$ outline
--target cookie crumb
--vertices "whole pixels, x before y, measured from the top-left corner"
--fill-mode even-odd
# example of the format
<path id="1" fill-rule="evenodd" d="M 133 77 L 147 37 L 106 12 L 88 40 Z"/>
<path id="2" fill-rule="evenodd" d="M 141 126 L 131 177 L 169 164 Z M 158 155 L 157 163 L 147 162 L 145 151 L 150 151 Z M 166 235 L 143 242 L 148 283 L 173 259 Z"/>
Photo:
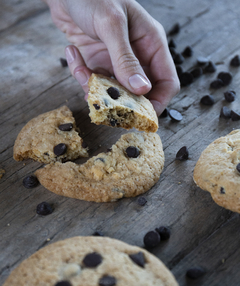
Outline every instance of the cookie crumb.
<path id="1" fill-rule="evenodd" d="M 0 180 L 2 178 L 5 173 L 5 170 L 4 169 L 0 169 Z"/>
<path id="2" fill-rule="evenodd" d="M 52 239 L 49 238 L 47 238 L 46 241 L 48 242 Z"/>

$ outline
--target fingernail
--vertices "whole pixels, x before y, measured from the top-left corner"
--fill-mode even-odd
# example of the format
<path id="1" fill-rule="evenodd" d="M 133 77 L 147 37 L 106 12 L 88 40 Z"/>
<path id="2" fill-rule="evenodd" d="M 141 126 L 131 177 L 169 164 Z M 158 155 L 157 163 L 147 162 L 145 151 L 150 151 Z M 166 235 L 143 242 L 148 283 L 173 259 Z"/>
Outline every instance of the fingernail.
<path id="1" fill-rule="evenodd" d="M 85 85 L 89 82 L 88 81 L 89 78 L 85 72 L 80 70 L 81 71 L 77 71 L 74 76 L 75 76 L 76 80 L 80 83 L 80 85 L 84 86 Z"/>
<path id="2" fill-rule="evenodd" d="M 132 76 L 129 79 L 129 83 L 133 89 L 137 89 L 142 87 L 145 86 L 151 86 L 150 82 L 145 78 L 139 74 L 136 74 Z"/>
<path id="3" fill-rule="evenodd" d="M 71 47 L 66 47 L 65 51 L 66 57 L 68 64 L 70 64 L 74 61 L 76 56 L 75 55 L 74 49 Z"/>

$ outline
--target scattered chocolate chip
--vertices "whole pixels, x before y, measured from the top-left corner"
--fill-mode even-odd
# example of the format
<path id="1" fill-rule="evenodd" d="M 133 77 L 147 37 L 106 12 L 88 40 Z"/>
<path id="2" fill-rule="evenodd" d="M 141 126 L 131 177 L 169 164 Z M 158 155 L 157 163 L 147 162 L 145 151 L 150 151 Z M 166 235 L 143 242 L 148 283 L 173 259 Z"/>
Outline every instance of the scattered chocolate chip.
<path id="1" fill-rule="evenodd" d="M 159 117 L 162 118 L 164 118 L 168 116 L 168 110 L 166 107 Z"/>
<path id="2" fill-rule="evenodd" d="M 200 101 L 201 104 L 210 106 L 214 104 L 215 102 L 215 101 L 212 95 L 206 95 L 202 97 Z"/>
<path id="3" fill-rule="evenodd" d="M 228 107 L 224 106 L 223 106 L 221 110 L 220 115 L 221 118 L 230 119 L 231 117 L 231 111 Z"/>
<path id="4" fill-rule="evenodd" d="M 99 231 L 96 231 L 91 235 L 96 236 L 104 236 L 103 232 Z"/>
<path id="5" fill-rule="evenodd" d="M 231 83 L 232 79 L 232 75 L 228 72 L 220 72 L 217 77 L 218 79 L 222 80 L 223 84 L 223 86 L 229 85 Z"/>
<path id="6" fill-rule="evenodd" d="M 182 114 L 176 110 L 172 109 L 170 110 L 169 111 L 169 116 L 170 116 L 172 120 L 177 121 L 178 121 L 178 122 L 182 120 L 183 118 Z"/>
<path id="7" fill-rule="evenodd" d="M 145 258 L 143 252 L 139 252 L 135 254 L 130 254 L 129 256 L 132 261 L 141 267 L 145 268 L 144 267 L 145 263 Z"/>
<path id="8" fill-rule="evenodd" d="M 82 147 L 85 148 L 89 147 L 88 146 L 88 145 L 84 140 L 82 143 Z"/>
<path id="9" fill-rule="evenodd" d="M 240 59 L 239 55 L 237 55 L 233 57 L 230 62 L 230 65 L 234 67 L 239 67 L 240 65 Z"/>
<path id="10" fill-rule="evenodd" d="M 182 146 L 184 147 L 180 148 L 176 155 L 176 159 L 179 160 L 184 161 L 182 160 L 187 160 L 189 156 L 189 152 L 186 146 Z"/>
<path id="11" fill-rule="evenodd" d="M 184 72 L 179 75 L 179 79 L 181 84 L 181 86 L 185 86 L 190 85 L 193 81 L 193 75 L 189 72 Z"/>
<path id="12" fill-rule="evenodd" d="M 210 60 L 208 63 L 204 68 L 204 72 L 207 73 L 214 73 L 216 71 L 216 67 Z"/>
<path id="13" fill-rule="evenodd" d="M 238 163 L 236 167 L 236 169 L 240 174 L 240 163 Z"/>
<path id="14" fill-rule="evenodd" d="M 231 110 L 231 117 L 232 121 L 236 121 L 240 120 L 240 113 L 237 112 L 233 110 Z"/>
<path id="15" fill-rule="evenodd" d="M 94 108 L 97 110 L 101 109 L 99 108 L 101 107 L 97 104 L 93 104 Z"/>
<path id="16" fill-rule="evenodd" d="M 116 126 L 118 121 L 115 119 L 111 118 L 109 121 L 109 122 L 112 127 Z"/>
<path id="17" fill-rule="evenodd" d="M 181 54 L 177 53 L 174 58 L 175 59 L 173 59 L 175 64 L 178 65 L 183 63 L 184 62 L 184 58 Z"/>
<path id="18" fill-rule="evenodd" d="M 116 285 L 116 281 L 115 277 L 107 275 L 103 276 L 99 281 L 99 286 L 114 286 Z"/>
<path id="19" fill-rule="evenodd" d="M 188 269 L 186 273 L 186 276 L 189 278 L 193 279 L 197 279 L 204 275 L 206 272 L 203 268 L 199 267 L 193 267 L 189 269 Z"/>
<path id="20" fill-rule="evenodd" d="M 54 154 L 57 156 L 60 156 L 66 153 L 67 149 L 67 148 L 66 144 L 62 143 L 59 144 L 55 146 L 53 152 L 54 150 Z"/>
<path id="21" fill-rule="evenodd" d="M 188 46 L 183 50 L 182 55 L 185 57 L 191 57 L 193 55 L 193 51 L 191 47 L 189 46 Z"/>
<path id="22" fill-rule="evenodd" d="M 29 189 L 32 188 L 36 187 L 39 183 L 39 182 L 36 176 L 32 175 L 28 176 L 23 179 L 23 185 L 24 187 Z"/>
<path id="23" fill-rule="evenodd" d="M 168 34 L 170 35 L 174 35 L 180 32 L 180 27 L 179 23 L 177 23 L 173 25 Z"/>
<path id="24" fill-rule="evenodd" d="M 157 246 L 160 242 L 161 239 L 159 233 L 155 231 L 149 231 L 144 237 L 144 243 L 147 249 L 148 248 L 153 248 Z"/>
<path id="25" fill-rule="evenodd" d="M 235 99 L 236 95 L 235 91 L 226 91 L 224 94 L 225 100 L 228 102 L 233 102 Z"/>
<path id="26" fill-rule="evenodd" d="M 220 189 L 220 193 L 223 194 L 225 194 L 225 190 L 222 186 Z"/>
<path id="27" fill-rule="evenodd" d="M 201 66 L 202 65 L 204 65 L 208 64 L 209 60 L 207 58 L 200 56 L 197 58 L 197 64 Z"/>
<path id="28" fill-rule="evenodd" d="M 68 65 L 67 61 L 65 60 L 67 59 L 61 58 L 60 57 L 60 62 L 62 66 L 63 67 L 67 67 Z"/>
<path id="29" fill-rule="evenodd" d="M 87 255 L 84 257 L 83 262 L 86 267 L 92 267 L 90 268 L 96 267 L 100 264 L 102 263 L 102 256 L 99 254 L 95 252 L 87 254 Z"/>
<path id="30" fill-rule="evenodd" d="M 43 216 L 51 214 L 53 212 L 53 208 L 52 207 L 49 203 L 45 202 L 41 202 L 43 203 L 38 204 L 36 209 L 36 213 L 40 215 L 45 215 Z"/>
<path id="31" fill-rule="evenodd" d="M 166 240 L 170 238 L 170 236 L 171 232 L 169 228 L 164 226 L 160 226 L 162 227 L 156 228 L 156 230 L 159 234 L 161 238 L 161 240 Z"/>
<path id="32" fill-rule="evenodd" d="M 126 149 L 126 153 L 129 158 L 136 158 L 140 155 L 140 151 L 137 147 L 131 146 L 130 146 Z"/>
<path id="33" fill-rule="evenodd" d="M 175 56 L 176 58 L 177 53 L 175 49 L 176 48 L 170 47 L 169 50 L 174 61 Z"/>
<path id="34" fill-rule="evenodd" d="M 58 128 L 62 131 L 71 131 L 73 127 L 73 124 L 71 123 L 67 123 L 59 125 L 59 127 Z"/>
<path id="35" fill-rule="evenodd" d="M 112 99 L 118 99 L 120 95 L 118 88 L 114 87 L 111 87 L 107 89 L 107 92 Z"/>
<path id="36" fill-rule="evenodd" d="M 183 72 L 183 68 L 179 65 L 177 65 L 176 68 L 176 70 L 179 78 L 180 74 L 184 73 Z"/>
<path id="37" fill-rule="evenodd" d="M 176 42 L 172 39 L 171 39 L 168 44 L 169 48 L 176 48 L 177 47 Z"/>
<path id="38" fill-rule="evenodd" d="M 147 201 L 145 197 L 141 196 L 139 197 L 138 197 L 137 201 L 138 205 L 143 206 L 147 203 Z"/>
<path id="39" fill-rule="evenodd" d="M 223 81 L 221 79 L 217 79 L 213 81 L 212 81 L 210 85 L 210 88 L 214 89 L 218 89 L 222 87 L 223 87 Z"/>
<path id="40" fill-rule="evenodd" d="M 68 281 L 61 281 L 57 282 L 54 286 L 72 286 L 72 284 Z"/>
<path id="41" fill-rule="evenodd" d="M 197 78 L 201 76 L 203 73 L 203 72 L 202 68 L 198 67 L 197 67 L 190 72 L 192 74 L 193 78 Z"/>

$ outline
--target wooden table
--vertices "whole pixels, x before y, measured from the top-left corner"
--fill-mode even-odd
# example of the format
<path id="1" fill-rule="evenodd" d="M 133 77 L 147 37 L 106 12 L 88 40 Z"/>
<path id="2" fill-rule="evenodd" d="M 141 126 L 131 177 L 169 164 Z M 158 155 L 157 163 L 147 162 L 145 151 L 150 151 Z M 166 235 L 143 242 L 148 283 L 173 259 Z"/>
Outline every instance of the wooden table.
<path id="1" fill-rule="evenodd" d="M 201 153 L 210 142 L 240 127 L 240 121 L 219 119 L 220 108 L 225 105 L 240 111 L 240 68 L 233 68 L 228 65 L 233 55 L 240 54 L 240 6 L 238 0 L 191 0 L 141 0 L 140 2 L 152 16 L 162 23 L 167 33 L 177 21 L 181 27 L 180 33 L 172 37 L 176 42 L 179 53 L 188 45 L 193 47 L 194 55 L 185 61 L 182 66 L 185 71 L 195 66 L 198 55 L 206 57 L 218 65 L 215 74 L 205 74 L 188 87 L 184 87 L 172 101 L 169 107 L 180 111 L 184 119 L 178 123 L 168 118 L 159 119 L 159 134 L 162 140 L 166 159 L 164 170 L 157 184 L 144 195 L 148 203 L 142 207 L 137 204 L 137 198 L 128 198 L 112 203 L 92 203 L 58 196 L 39 186 L 34 189 L 25 189 L 22 184 L 23 178 L 42 166 L 38 162 L 29 161 L 17 162 L 12 158 L 14 141 L 23 126 L 33 117 L 66 104 L 73 112 L 84 139 L 91 149 L 90 156 L 95 155 L 111 147 L 125 130 L 115 129 L 90 123 L 88 106 L 83 98 L 84 93 L 67 68 L 60 66 L 59 58 L 64 56 L 64 48 L 68 43 L 64 36 L 52 23 L 48 9 L 45 4 L 37 0 L 2 0 L 0 12 L 0 76 L 1 80 L 0 95 L 0 167 L 6 171 L 0 182 L 0 285 L 4 282 L 11 270 L 36 251 L 47 244 L 78 235 L 91 235 L 95 230 L 100 230 L 107 236 L 118 239 L 133 245 L 142 246 L 145 233 L 162 225 L 170 226 L 171 230 L 171 238 L 151 251 L 160 258 L 172 271 L 180 285 L 240 285 L 240 216 L 215 204 L 208 192 L 203 191 L 196 186 L 192 178 L 194 167 Z M 220 71 L 229 71 L 234 75 L 231 85 L 217 90 L 210 90 L 209 85 Z M 202 278 L 193 282 L 185 278 L 186 270 L 193 266 L 200 266 L 205 268 L 207 272 Z M 36 205 L 44 201 L 52 203 L 55 209 L 51 215 L 43 217 L 36 214 Z M 190 158 L 186 161 L 176 161 L 175 157 L 178 150 L 185 145 L 189 148 Z M 207 94 L 212 94 L 217 102 L 212 107 L 199 105 L 200 98 Z M 229 105 L 224 99 L 223 92 L 229 89 L 236 90 L 237 100 Z M 76 162 L 82 163 L 87 159 L 81 159 Z"/>

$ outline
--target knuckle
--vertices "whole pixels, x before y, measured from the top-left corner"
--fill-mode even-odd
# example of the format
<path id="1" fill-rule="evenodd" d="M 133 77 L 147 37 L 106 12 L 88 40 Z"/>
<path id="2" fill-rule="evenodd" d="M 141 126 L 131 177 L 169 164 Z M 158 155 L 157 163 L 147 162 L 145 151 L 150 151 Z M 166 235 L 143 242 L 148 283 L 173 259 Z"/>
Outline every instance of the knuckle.
<path id="1" fill-rule="evenodd" d="M 129 71 L 130 70 L 136 70 L 136 68 L 139 64 L 139 62 L 135 56 L 131 53 L 129 52 L 127 53 L 121 53 L 121 54 L 118 59 L 117 62 L 120 69 L 123 70 Z"/>
<path id="2" fill-rule="evenodd" d="M 103 18 L 105 19 L 103 20 L 104 26 L 107 26 L 107 28 L 111 27 L 111 29 L 118 27 L 120 27 L 126 25 L 127 21 L 125 14 L 121 11 L 115 8 L 111 8 L 109 12 L 108 10 L 108 16 Z"/>

